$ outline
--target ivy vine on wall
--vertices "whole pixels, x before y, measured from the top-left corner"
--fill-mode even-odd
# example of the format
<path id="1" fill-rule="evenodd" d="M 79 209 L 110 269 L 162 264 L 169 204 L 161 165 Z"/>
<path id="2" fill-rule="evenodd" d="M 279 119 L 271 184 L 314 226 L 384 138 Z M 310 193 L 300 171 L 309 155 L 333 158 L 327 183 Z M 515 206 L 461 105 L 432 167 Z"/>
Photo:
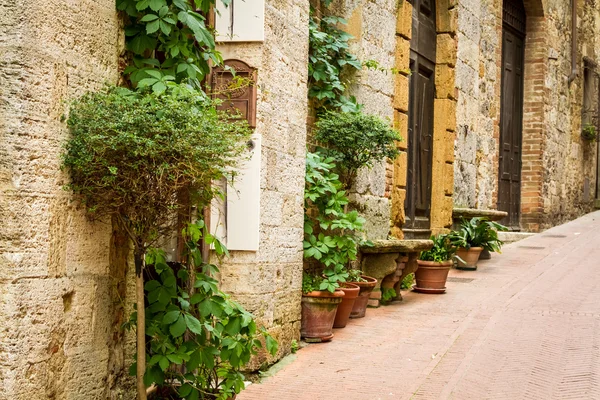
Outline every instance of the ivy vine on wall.
<path id="1" fill-rule="evenodd" d="M 186 81 L 198 90 L 202 90 L 201 82 L 210 71 L 210 64 L 219 65 L 223 62 L 221 55 L 215 48 L 214 31 L 207 23 L 207 15 L 217 0 L 116 0 L 117 9 L 126 14 L 125 25 L 126 45 L 131 57 L 131 62 L 124 72 L 133 86 L 138 88 L 151 87 L 155 93 L 161 93 L 165 91 L 170 82 L 178 83 Z M 221 0 L 226 6 L 232 0 Z"/>

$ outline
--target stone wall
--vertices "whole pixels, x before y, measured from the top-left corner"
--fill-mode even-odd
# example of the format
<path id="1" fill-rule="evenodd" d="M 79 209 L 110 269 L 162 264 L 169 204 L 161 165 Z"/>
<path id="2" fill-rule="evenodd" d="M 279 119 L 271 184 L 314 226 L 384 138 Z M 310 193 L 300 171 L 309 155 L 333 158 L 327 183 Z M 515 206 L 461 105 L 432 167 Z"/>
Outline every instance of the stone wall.
<path id="1" fill-rule="evenodd" d="M 110 250 L 126 239 L 117 234 L 111 239 L 111 223 L 90 223 L 70 200 L 70 194 L 62 189 L 67 177 L 60 169 L 60 157 L 68 132 L 60 117 L 67 111 L 69 101 L 85 91 L 101 87 L 104 82 L 116 83 L 118 76 L 118 62 L 123 43 L 113 0 L 81 1 L 33 1 L 13 0 L 0 5 L 0 331 L 0 399 L 108 399 L 127 398 L 127 368 L 133 349 L 129 340 L 123 337 L 119 326 L 125 316 L 124 303 L 133 293 L 125 284 L 126 258 Z"/>
<path id="2" fill-rule="evenodd" d="M 393 122 L 393 111 L 394 77 L 392 70 L 395 66 L 394 58 L 395 46 L 396 0 L 386 0 L 366 1 L 362 0 L 336 0 L 328 7 L 332 14 L 345 18 L 349 24 L 342 28 L 355 37 L 351 41 L 351 50 L 361 61 L 374 60 L 380 65 L 377 69 L 364 68 L 352 78 L 349 94 L 356 97 L 358 103 L 363 104 L 363 111 L 368 114 L 374 114 Z M 390 227 L 390 201 L 389 184 L 391 179 L 392 165 L 386 162 L 380 162 L 370 169 L 360 169 L 350 197 L 367 221 L 365 228 L 369 239 L 387 239 Z"/>
<path id="3" fill-rule="evenodd" d="M 265 11 L 265 40 L 261 43 L 226 43 L 218 46 L 225 59 L 237 58 L 257 69 L 257 120 L 256 133 L 262 134 L 262 153 L 260 210 L 261 214 L 259 251 L 255 252 L 232 251 L 230 257 L 221 268 L 221 289 L 230 294 L 258 318 L 258 323 L 264 325 L 280 344 L 276 360 L 289 353 L 291 340 L 299 340 L 301 286 L 303 262 L 302 248 L 303 232 L 303 198 L 306 146 L 308 30 L 308 1 L 267 0 Z M 251 368 L 257 367 L 267 358 L 263 353 L 253 361 Z"/>
<path id="4" fill-rule="evenodd" d="M 570 86 L 566 79 L 570 73 L 571 47 L 570 2 L 527 0 L 525 6 L 527 17 L 527 35 L 525 45 L 525 70 L 521 192 L 521 229 L 535 231 L 567 221 L 591 210 L 595 187 L 597 146 L 581 139 L 581 112 L 583 93 L 583 56 L 598 62 L 598 8 L 595 2 L 579 2 L 579 37 L 577 63 L 580 74 Z M 498 155 L 500 128 L 502 1 L 498 0 L 458 0 L 458 42 L 456 83 L 458 89 L 456 155 L 454 202 L 456 206 L 495 210 L 498 196 Z"/>

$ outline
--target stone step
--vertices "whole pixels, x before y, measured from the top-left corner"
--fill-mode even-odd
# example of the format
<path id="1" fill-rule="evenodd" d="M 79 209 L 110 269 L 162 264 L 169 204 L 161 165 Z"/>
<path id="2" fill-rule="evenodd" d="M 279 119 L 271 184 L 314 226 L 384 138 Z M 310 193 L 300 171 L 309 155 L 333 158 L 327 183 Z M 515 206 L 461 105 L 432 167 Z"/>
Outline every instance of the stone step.
<path id="1" fill-rule="evenodd" d="M 534 235 L 536 234 L 534 233 L 522 232 L 514 232 L 508 231 L 510 232 L 498 232 L 498 236 L 500 240 L 502 240 L 505 244 L 512 243 L 525 239 Z"/>

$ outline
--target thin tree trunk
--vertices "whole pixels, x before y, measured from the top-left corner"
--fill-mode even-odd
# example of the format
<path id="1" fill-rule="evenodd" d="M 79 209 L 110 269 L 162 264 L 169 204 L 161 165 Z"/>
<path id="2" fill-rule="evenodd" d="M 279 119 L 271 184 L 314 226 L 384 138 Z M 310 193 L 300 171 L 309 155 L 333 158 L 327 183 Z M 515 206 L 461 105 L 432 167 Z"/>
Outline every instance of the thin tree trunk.
<path id="1" fill-rule="evenodd" d="M 136 284 L 137 318 L 137 325 L 136 329 L 137 337 L 137 366 L 136 373 L 138 400 L 147 400 L 146 389 L 144 382 L 144 376 L 146 368 L 145 337 L 145 315 L 144 292 L 144 284 L 143 273 L 145 261 L 145 250 L 137 246 L 134 252 L 134 257 L 136 269 Z"/>

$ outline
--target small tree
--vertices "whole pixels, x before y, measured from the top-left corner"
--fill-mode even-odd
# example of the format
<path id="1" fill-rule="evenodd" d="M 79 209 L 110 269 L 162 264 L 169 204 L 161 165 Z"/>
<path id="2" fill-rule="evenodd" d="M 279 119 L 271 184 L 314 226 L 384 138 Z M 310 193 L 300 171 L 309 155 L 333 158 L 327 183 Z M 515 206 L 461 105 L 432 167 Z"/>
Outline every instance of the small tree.
<path id="1" fill-rule="evenodd" d="M 399 133 L 391 127 L 389 123 L 376 115 L 371 115 L 360 112 L 353 113 L 328 111 L 321 115 L 315 126 L 315 139 L 326 147 L 325 152 L 336 159 L 342 182 L 348 187 L 359 169 L 363 167 L 372 167 L 374 163 L 385 158 L 394 159 L 399 153 L 396 147 L 395 141 L 401 140 Z"/>
<path id="2" fill-rule="evenodd" d="M 211 182 L 228 176 L 240 158 L 250 134 L 246 122 L 231 122 L 227 116 L 216 110 L 215 104 L 204 94 L 184 85 L 175 85 L 163 94 L 133 92 L 125 88 L 111 87 L 99 92 L 87 94 L 73 103 L 67 123 L 72 134 L 64 156 L 64 166 L 70 171 L 72 180 L 69 186 L 93 218 L 115 217 L 133 242 L 136 273 L 137 313 L 137 386 L 139 399 L 146 399 L 143 377 L 145 370 L 145 329 L 143 272 L 146 252 L 163 234 L 174 229 L 175 215 L 189 205 L 181 198 L 188 198 L 201 206 L 207 204 L 216 193 Z"/>

